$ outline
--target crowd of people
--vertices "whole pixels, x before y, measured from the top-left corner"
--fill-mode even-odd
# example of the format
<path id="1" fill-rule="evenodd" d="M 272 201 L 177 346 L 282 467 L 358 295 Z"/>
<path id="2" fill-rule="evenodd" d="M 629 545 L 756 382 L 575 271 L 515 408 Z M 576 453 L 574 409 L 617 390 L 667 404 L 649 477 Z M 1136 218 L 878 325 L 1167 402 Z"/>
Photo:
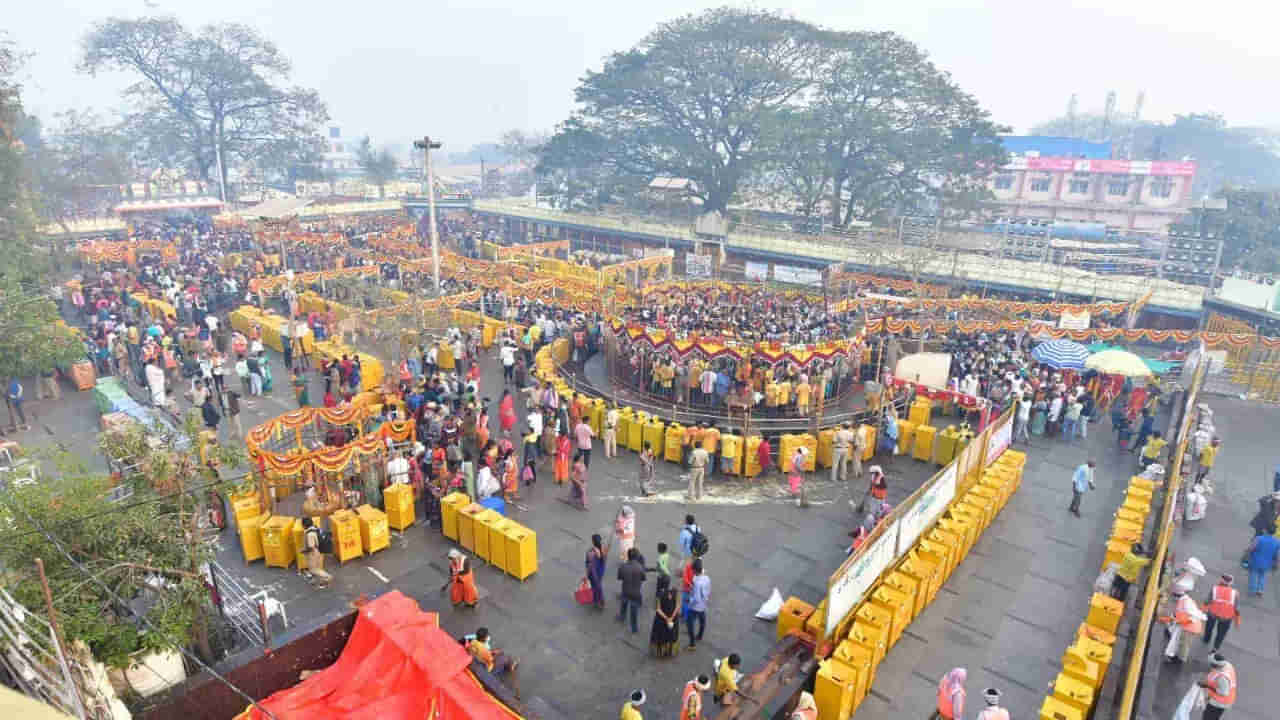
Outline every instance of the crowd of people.
<path id="1" fill-rule="evenodd" d="M 560 337 L 570 340 L 570 362 L 580 367 L 604 346 L 604 317 L 487 289 L 477 308 L 527 329 L 504 331 L 495 341 L 494 360 L 502 371 L 503 387 L 483 387 L 481 332 L 454 327 L 407 350 L 394 372 L 393 401 L 372 421 L 414 419 L 415 437 L 393 452 L 363 500 L 377 504 L 382 485 L 410 484 L 430 525 L 442 522 L 440 500 L 452 490 L 522 508 L 522 490 L 546 479 L 565 488 L 564 502 L 588 510 L 592 452 L 600 441 L 608 458 L 616 454 L 617 408 L 608 407 L 599 439 L 590 424 L 588 398 L 576 394 L 566 400 L 531 374 L 535 352 Z M 230 329 L 224 314 L 245 301 L 250 279 L 266 271 L 269 253 L 242 231 L 195 227 L 172 235 L 180 250 L 176 259 L 141 262 L 137 270 L 86 272 L 63 298 L 65 312 L 86 326 L 89 352 L 103 374 L 119 374 L 147 387 L 157 406 L 182 387 L 212 429 L 225 414 L 240 438 L 239 402 L 274 391 L 272 361 L 263 348 L 260 328 L 241 336 Z M 1041 435 L 1071 442 L 1088 437 L 1088 425 L 1110 415 L 1119 446 L 1138 455 L 1142 467 L 1159 462 L 1167 445 L 1154 424 L 1162 386 L 1038 364 L 1030 354 L 1035 341 L 1024 333 L 952 334 L 941 339 L 952 357 L 947 390 L 988 403 L 993 414 L 1014 408 L 1014 442 Z M 673 544 L 657 541 L 652 564 L 639 548 L 637 512 L 625 504 L 615 516 L 612 535 L 593 534 L 584 559 L 583 603 L 604 611 L 610 558 L 619 564 L 611 577 L 619 583 L 618 621 L 637 634 L 644 597 L 653 594 L 649 649 L 658 659 L 697 649 L 706 632 L 711 592 L 708 537 L 689 514 Z M 838 356 L 804 365 L 675 356 L 635 343 L 623 355 L 634 384 L 693 408 L 750 407 L 765 414 L 807 416 L 821 403 L 862 380 L 864 358 Z M 697 298 L 626 310 L 625 319 L 671 331 L 806 344 L 853 334 L 853 315 L 828 313 L 809 300 L 756 293 L 739 305 L 707 303 Z M 359 393 L 365 372 L 358 355 L 316 364 L 297 341 L 285 344 L 282 368 L 300 406 L 338 407 Z M 681 717 L 702 718 L 705 692 L 717 703 L 732 704 L 743 696 L 740 654 L 730 653 L 716 660 L 714 672 L 689 679 L 681 691 Z M 700 500 L 703 482 L 722 469 L 720 430 L 707 422 L 689 427 L 681 441 L 690 501 Z M 871 464 L 850 553 L 888 516 L 887 479 L 881 466 Z M 862 480 L 862 436 L 846 425 L 835 430 L 833 480 Z M 1208 595 L 1209 635 L 1216 629 L 1215 652 L 1238 613 L 1231 576 L 1225 574 Z M 359 251 L 317 244 L 290 253 L 290 267 L 320 269 L 369 262 Z M 514 678 L 520 661 L 495 648 L 487 627 L 462 639 L 467 650 L 493 673 Z M 453 550 L 445 589 L 457 606 L 475 606 L 479 599 L 469 558 Z M 939 717 L 955 720 L 964 716 L 964 669 L 956 668 L 938 682 Z M 1257 582 L 1251 567 L 1249 591 L 1261 592 L 1266 571 L 1280 565 L 1275 538 L 1260 531 L 1246 559 L 1264 573 Z M 1205 685 L 1212 701 L 1234 694 L 1234 668 L 1216 653 Z M 1116 594 L 1138 579 L 1144 558 L 1138 545 L 1116 573 Z M 638 458 L 638 494 L 653 492 L 655 454 L 647 443 Z M 1007 718 L 997 689 L 986 689 L 981 720 Z M 796 697 L 791 717 L 813 720 L 818 712 L 809 692 Z M 136 295 L 168 299 L 177 316 L 154 316 Z M 636 689 L 622 706 L 623 720 L 639 718 L 647 693 Z M 320 337 L 336 327 L 336 318 L 323 315 L 301 319 Z M 313 404 L 304 373 L 315 371 L 324 379 L 323 398 Z M 776 462 L 770 438 L 761 439 L 757 461 L 766 472 Z M 1201 471 L 1211 468 L 1221 440 L 1213 437 L 1199 453 Z M 1080 498 L 1092 485 L 1092 465 L 1083 473 L 1071 509 L 1078 514 Z M 321 557 L 308 568 L 320 586 L 329 579 Z M 882 436 L 895 440 L 893 411 L 886 408 Z M 381 228 L 375 223 L 344 228 L 349 238 Z M 472 289 L 465 278 L 445 278 L 448 291 Z M 400 287 L 426 287 L 426 276 L 398 279 Z M 1174 606 L 1192 590 L 1170 587 Z M 243 256 L 238 266 L 218 261 L 231 252 Z M 322 556 L 308 528 L 306 551 Z M 1269 503 L 1273 531 L 1280 493 Z M 791 487 L 803 501 L 802 476 Z M 804 466 L 803 447 L 790 466 Z M 892 367 L 899 346 L 883 359 Z"/>

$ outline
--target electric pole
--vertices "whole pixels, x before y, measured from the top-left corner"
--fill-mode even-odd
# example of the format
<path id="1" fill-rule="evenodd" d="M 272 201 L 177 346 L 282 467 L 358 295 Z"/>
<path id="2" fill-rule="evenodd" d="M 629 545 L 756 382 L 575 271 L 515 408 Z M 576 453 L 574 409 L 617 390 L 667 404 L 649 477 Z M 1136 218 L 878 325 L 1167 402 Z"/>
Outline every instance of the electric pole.
<path id="1" fill-rule="evenodd" d="M 433 266 L 433 273 L 435 296 L 440 297 L 439 249 L 434 192 L 434 183 L 431 158 L 431 150 L 442 148 L 442 142 L 434 141 L 427 135 L 421 140 L 415 141 L 413 147 L 424 150 L 425 160 L 424 164 L 425 168 L 429 214 L 429 228 L 431 243 Z"/>

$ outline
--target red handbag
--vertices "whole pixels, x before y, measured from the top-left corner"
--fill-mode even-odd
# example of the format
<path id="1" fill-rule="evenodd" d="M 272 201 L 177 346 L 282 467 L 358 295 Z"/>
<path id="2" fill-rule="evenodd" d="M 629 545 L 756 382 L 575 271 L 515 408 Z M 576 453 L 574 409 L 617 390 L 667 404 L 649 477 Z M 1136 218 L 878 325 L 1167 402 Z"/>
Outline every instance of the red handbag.
<path id="1" fill-rule="evenodd" d="M 574 596 L 577 602 L 582 605 L 587 605 L 592 604 L 594 599 L 593 592 L 588 580 L 585 576 L 582 577 L 578 586 L 574 592 Z"/>

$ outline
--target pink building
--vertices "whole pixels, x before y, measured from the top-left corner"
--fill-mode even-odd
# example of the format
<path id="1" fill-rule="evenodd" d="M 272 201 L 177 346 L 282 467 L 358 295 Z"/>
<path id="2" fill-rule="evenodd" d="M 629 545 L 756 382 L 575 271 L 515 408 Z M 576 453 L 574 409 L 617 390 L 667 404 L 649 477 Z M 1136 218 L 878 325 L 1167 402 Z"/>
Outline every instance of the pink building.
<path id="1" fill-rule="evenodd" d="M 1103 223 L 1110 228 L 1161 233 L 1192 206 L 1191 189 L 1196 167 L 1194 162 L 1140 161 L 1063 157 L 1015 156 L 1010 163 L 988 179 L 988 186 L 995 196 L 987 205 L 994 214 L 1007 217 Z"/>

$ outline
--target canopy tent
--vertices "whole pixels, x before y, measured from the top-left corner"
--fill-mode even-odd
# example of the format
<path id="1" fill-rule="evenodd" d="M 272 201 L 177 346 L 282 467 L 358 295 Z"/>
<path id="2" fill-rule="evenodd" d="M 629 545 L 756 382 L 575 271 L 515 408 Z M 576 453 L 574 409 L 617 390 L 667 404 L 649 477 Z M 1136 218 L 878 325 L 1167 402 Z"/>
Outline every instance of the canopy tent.
<path id="1" fill-rule="evenodd" d="M 1152 375 L 1152 371 L 1140 357 L 1130 352 L 1117 349 L 1110 349 L 1090 356 L 1085 363 L 1086 368 L 1093 369 L 1101 373 L 1134 377 L 1144 377 Z"/>
<path id="2" fill-rule="evenodd" d="M 275 693 L 258 703 L 277 718 L 305 718 L 312 720 L 404 720 L 428 718 L 443 720 L 520 720 L 520 716 L 487 692 L 469 670 L 471 655 L 454 639 L 439 627 L 437 614 L 421 611 L 416 601 L 394 590 L 362 606 L 348 642 L 337 662 L 290 688 Z M 236 720 L 264 720 L 267 716 L 252 705 Z"/>
<path id="3" fill-rule="evenodd" d="M 1163 375 L 1179 366 L 1181 363 L 1166 361 L 1139 356 L 1151 372 L 1158 375 Z M 1124 352 L 1129 352 L 1118 346 L 1109 345 L 1105 343 L 1093 343 L 1086 348 L 1092 353 L 1099 353 L 1114 350 Z"/>
<path id="4" fill-rule="evenodd" d="M 1079 370 L 1083 369 L 1090 352 L 1086 347 L 1073 341 L 1062 339 L 1058 339 L 1041 343 L 1032 349 L 1032 357 L 1037 361 L 1057 369 L 1070 369 Z"/>

